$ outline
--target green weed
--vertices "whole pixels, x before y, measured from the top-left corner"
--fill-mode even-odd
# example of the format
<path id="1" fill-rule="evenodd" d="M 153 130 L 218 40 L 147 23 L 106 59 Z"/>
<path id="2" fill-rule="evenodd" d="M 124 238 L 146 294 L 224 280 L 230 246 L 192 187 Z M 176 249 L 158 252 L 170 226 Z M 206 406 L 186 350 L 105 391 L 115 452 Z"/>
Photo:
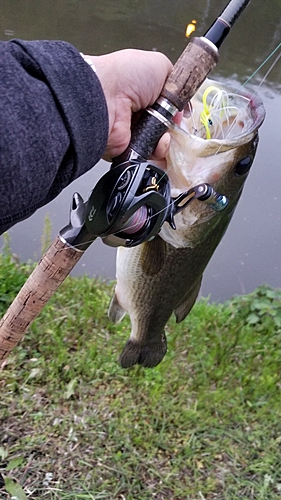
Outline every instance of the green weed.
<path id="1" fill-rule="evenodd" d="M 167 327 L 168 352 L 162 363 L 154 369 L 135 368 L 124 371 L 118 364 L 118 356 L 129 335 L 130 327 L 128 318 L 116 327 L 106 317 L 113 285 L 85 277 L 77 278 L 69 277 L 35 321 L 21 343 L 10 356 L 0 372 L 1 401 L 0 406 L 1 439 L 0 448 L 0 499 L 95 500 L 101 499 L 140 500 L 196 500 L 277 499 L 281 497 L 281 407 L 280 402 L 281 380 L 280 366 L 281 352 L 281 291 L 262 286 L 249 295 L 236 297 L 224 304 L 210 304 L 205 300 L 200 300 L 185 321 L 178 325 L 171 319 Z M 26 278 L 27 269 L 12 260 L 8 248 L 0 258 L 2 309 L 6 308 Z"/>
<path id="2" fill-rule="evenodd" d="M 0 254 L 0 316 L 2 316 L 6 310 L 8 306 L 16 295 L 24 283 L 30 271 L 30 267 L 26 265 L 19 265 L 17 256 L 11 253 L 9 237 L 6 232 L 4 235 L 4 244 L 2 250 Z"/>

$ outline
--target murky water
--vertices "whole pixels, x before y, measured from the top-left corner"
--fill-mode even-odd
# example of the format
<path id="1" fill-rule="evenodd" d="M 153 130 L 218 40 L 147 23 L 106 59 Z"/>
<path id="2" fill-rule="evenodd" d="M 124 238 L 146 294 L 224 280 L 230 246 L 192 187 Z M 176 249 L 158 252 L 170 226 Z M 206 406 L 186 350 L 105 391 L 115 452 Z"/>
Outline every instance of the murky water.
<path id="1" fill-rule="evenodd" d="M 68 41 L 85 53 L 100 54 L 128 47 L 163 51 L 174 63 L 186 45 L 185 27 L 193 19 L 197 20 L 197 36 L 202 35 L 225 6 L 225 2 L 221 0 L 118 0 L 82 0 L 3 0 L 0 6 L 0 39 L 7 40 L 12 38 L 35 39 L 60 39 Z M 206 270 L 201 291 L 204 296 L 210 295 L 212 300 L 224 300 L 236 294 L 252 291 L 256 286 L 265 283 L 281 287 L 281 139 L 280 134 L 281 112 L 281 57 L 263 83 L 263 78 L 280 52 L 281 48 L 251 80 L 246 87 L 262 96 L 268 115 L 260 132 L 260 143 L 255 161 L 241 199 L 229 228 Z M 248 7 L 231 32 L 220 51 L 220 62 L 211 76 L 215 79 L 222 79 L 238 89 L 281 42 L 281 0 L 254 0 Z M 72 193 L 77 190 L 85 199 L 89 194 L 89 186 L 94 186 L 101 174 L 110 167 L 102 160 L 94 169 L 73 183 L 53 202 L 10 230 L 12 248 L 23 260 L 40 258 L 41 240 L 45 215 L 49 214 L 53 229 L 53 237 L 67 222 Z M 92 276 L 97 275 L 107 278 L 115 278 L 115 250 L 97 241 L 87 251 L 75 269 L 74 274 L 86 273 Z"/>

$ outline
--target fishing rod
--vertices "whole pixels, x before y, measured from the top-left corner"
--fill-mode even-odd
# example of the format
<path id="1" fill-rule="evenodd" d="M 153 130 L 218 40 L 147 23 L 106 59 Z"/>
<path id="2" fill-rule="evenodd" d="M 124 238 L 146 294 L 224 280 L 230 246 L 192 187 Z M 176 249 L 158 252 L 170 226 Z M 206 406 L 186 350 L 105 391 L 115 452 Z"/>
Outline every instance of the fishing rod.
<path id="1" fill-rule="evenodd" d="M 161 137 L 169 128 L 177 112 L 184 109 L 219 60 L 218 50 L 233 26 L 251 0 L 231 0 L 203 37 L 193 37 L 175 64 L 171 73 L 167 79 L 159 97 L 153 105 L 145 110 L 137 124 L 133 127 L 130 144 L 123 154 L 113 160 L 110 170 L 100 179 L 85 203 L 78 193 L 73 194 L 69 223 L 59 234 L 41 259 L 0 322 L 0 360 L 3 360 L 22 338 L 25 332 L 79 260 L 87 248 L 99 237 L 107 244 L 113 246 L 134 246 L 151 239 L 159 233 L 165 220 L 175 229 L 174 215 L 180 211 L 194 198 L 209 204 L 213 209 L 219 211 L 225 208 L 227 200 L 207 184 L 196 186 L 175 199 L 171 198 L 169 179 L 166 172 L 147 161 Z"/>

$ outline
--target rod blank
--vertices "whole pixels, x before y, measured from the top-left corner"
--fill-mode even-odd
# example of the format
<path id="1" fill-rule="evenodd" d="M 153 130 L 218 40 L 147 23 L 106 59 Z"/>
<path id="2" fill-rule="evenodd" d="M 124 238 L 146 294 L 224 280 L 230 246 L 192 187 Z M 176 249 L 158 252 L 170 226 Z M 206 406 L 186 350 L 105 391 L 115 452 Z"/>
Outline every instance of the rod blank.
<path id="1" fill-rule="evenodd" d="M 219 48 L 233 26 L 251 0 L 231 0 L 223 11 L 213 24 L 205 34 L 204 37 L 211 41 L 217 48 Z"/>
<path id="2" fill-rule="evenodd" d="M 227 24 L 231 27 L 233 26 L 251 0 L 231 0 L 219 17 L 220 18 Z"/>

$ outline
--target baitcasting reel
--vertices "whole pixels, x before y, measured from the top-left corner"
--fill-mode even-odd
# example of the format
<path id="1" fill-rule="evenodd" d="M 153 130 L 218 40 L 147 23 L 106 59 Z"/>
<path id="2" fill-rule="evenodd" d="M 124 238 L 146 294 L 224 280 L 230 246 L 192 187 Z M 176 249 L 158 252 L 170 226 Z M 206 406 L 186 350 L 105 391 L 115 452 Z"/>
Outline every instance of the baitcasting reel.
<path id="1" fill-rule="evenodd" d="M 125 246 L 129 247 L 137 245 L 154 237 L 160 230 L 166 219 L 173 228 L 173 206 L 171 202 L 170 186 L 168 177 L 164 171 L 155 165 L 145 162 L 128 161 L 113 167 L 101 178 L 93 190 L 86 206 L 85 225 L 90 234 L 94 234 L 102 238 L 107 245 L 114 246 Z"/>
<path id="2" fill-rule="evenodd" d="M 209 184 L 200 184 L 183 193 L 176 198 L 171 197 L 169 180 L 167 173 L 157 166 L 147 162 L 128 161 L 113 167 L 101 178 L 93 190 L 89 199 L 86 204 L 85 219 L 85 226 L 90 234 L 101 237 L 104 243 L 111 246 L 123 246 L 130 247 L 135 246 L 151 239 L 159 233 L 164 222 L 167 221 L 173 229 L 175 229 L 174 216 L 183 209 L 194 199 L 198 199 L 207 203 L 216 211 L 222 211 L 227 205 L 227 200 L 225 196 L 218 194 Z"/>

